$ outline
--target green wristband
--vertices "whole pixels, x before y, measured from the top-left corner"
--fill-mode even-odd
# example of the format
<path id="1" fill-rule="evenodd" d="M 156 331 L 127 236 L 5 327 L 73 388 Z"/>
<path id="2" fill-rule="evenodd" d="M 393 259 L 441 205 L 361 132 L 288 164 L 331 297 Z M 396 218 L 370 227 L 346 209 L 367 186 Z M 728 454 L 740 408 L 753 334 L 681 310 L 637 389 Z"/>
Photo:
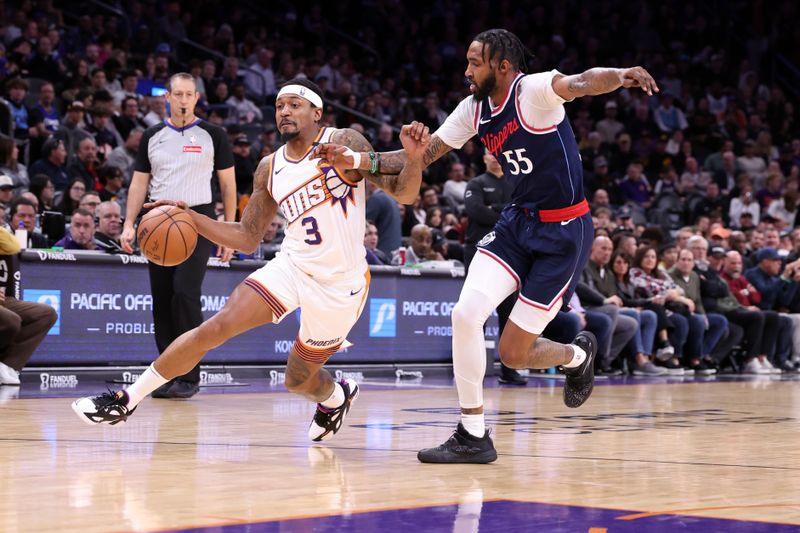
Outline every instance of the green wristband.
<path id="1" fill-rule="evenodd" d="M 369 172 L 373 175 L 377 173 L 378 165 L 378 159 L 375 152 L 373 151 L 369 151 L 368 154 L 371 161 L 371 168 Z"/>

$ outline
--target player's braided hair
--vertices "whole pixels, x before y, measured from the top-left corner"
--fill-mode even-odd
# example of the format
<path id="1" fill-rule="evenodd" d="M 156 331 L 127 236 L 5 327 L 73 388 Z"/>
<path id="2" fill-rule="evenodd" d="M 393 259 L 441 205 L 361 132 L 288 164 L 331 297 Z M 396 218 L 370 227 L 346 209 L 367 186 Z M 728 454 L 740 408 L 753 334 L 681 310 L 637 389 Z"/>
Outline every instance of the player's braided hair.
<path id="1" fill-rule="evenodd" d="M 484 44 L 484 48 L 488 47 L 488 55 L 489 61 L 496 58 L 498 61 L 507 60 L 516 71 L 526 72 L 527 68 L 525 57 L 532 54 L 515 34 L 505 29 L 491 29 L 480 33 L 473 39 Z"/>

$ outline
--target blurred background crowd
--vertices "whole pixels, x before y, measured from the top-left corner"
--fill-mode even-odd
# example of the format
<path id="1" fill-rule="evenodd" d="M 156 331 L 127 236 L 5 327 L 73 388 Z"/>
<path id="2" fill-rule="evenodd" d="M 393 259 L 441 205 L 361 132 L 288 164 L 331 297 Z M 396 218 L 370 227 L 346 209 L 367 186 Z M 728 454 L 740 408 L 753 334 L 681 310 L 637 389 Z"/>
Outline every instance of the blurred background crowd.
<path id="1" fill-rule="evenodd" d="M 596 66 L 645 66 L 662 89 L 655 98 L 627 89 L 566 104 L 581 149 L 586 194 L 591 205 L 598 239 L 574 308 L 580 326 L 592 327 L 596 308 L 615 307 L 602 371 L 634 370 L 647 374 L 687 371 L 710 372 L 724 364 L 754 373 L 794 371 L 800 352 L 800 293 L 800 230 L 795 230 L 800 199 L 800 125 L 796 103 L 800 84 L 800 6 L 793 1 L 666 2 L 566 1 L 553 5 L 532 1 L 354 1 L 281 3 L 135 0 L 68 2 L 22 0 L 0 3 L 0 209 L 0 223 L 12 231 L 25 228 L 31 247 L 60 246 L 120 253 L 118 239 L 133 162 L 144 129 L 165 119 L 164 83 L 175 71 L 191 72 L 202 95 L 197 115 L 226 129 L 235 155 L 237 192 L 243 206 L 251 192 L 254 166 L 281 144 L 275 128 L 274 98 L 280 83 L 301 75 L 314 81 L 325 91 L 324 125 L 359 129 L 380 152 L 399 148 L 398 126 L 418 119 L 435 130 L 468 92 L 463 76 L 466 49 L 475 33 L 500 26 L 517 33 L 533 54 L 527 62 L 529 72 L 556 69 L 569 75 Z M 427 169 L 418 199 L 411 205 L 397 205 L 381 192 L 370 191 L 365 241 L 369 263 L 410 265 L 433 260 L 461 260 L 494 223 L 506 201 L 500 167 L 475 139 Z M 284 222 L 276 216 L 255 256 L 268 259 L 279 248 Z M 635 310 L 639 338 L 612 333 L 625 325 L 625 308 Z M 752 319 L 775 331 L 754 339 Z"/>

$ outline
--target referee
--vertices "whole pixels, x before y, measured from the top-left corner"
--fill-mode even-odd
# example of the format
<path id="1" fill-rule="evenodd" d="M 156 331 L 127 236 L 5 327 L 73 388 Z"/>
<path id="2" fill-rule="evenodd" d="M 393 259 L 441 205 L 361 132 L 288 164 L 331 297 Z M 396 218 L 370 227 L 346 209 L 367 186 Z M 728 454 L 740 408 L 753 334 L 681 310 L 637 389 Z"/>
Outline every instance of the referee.
<path id="1" fill-rule="evenodd" d="M 170 108 L 168 119 L 147 129 L 143 134 L 134 165 L 134 171 L 129 189 L 125 222 L 120 240 L 124 251 L 132 253 L 131 244 L 135 237 L 134 222 L 140 213 L 145 200 L 171 199 L 184 201 L 195 211 L 214 218 L 211 182 L 214 171 L 218 175 L 226 221 L 234 221 L 236 206 L 236 192 L 233 154 L 225 131 L 196 117 L 194 113 L 199 96 L 193 76 L 187 73 L 177 73 L 170 78 L 166 98 Z M 153 303 L 153 313 L 157 348 L 161 354 L 179 335 L 200 325 L 203 320 L 201 309 L 201 289 L 212 244 L 206 238 L 199 237 L 195 251 L 186 261 L 175 267 L 163 267 L 149 262 L 149 273 Z M 199 391 L 200 371 L 199 363 L 195 368 L 153 392 L 152 396 L 160 398 L 189 398 Z M 228 262 L 233 250 L 220 248 L 221 261 Z"/>

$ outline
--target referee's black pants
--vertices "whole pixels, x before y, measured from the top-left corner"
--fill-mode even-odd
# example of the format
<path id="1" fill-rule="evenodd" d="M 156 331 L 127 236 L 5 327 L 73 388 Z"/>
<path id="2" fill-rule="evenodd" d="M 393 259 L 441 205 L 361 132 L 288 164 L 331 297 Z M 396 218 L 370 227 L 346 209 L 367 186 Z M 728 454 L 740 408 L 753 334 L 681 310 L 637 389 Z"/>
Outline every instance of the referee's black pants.
<path id="1" fill-rule="evenodd" d="M 149 262 L 149 274 L 153 303 L 153 311 L 155 338 L 159 353 L 163 353 L 172 342 L 182 334 L 200 325 L 203 321 L 201 302 L 201 289 L 213 243 L 200 236 L 193 254 L 185 262 L 173 267 L 165 267 Z M 192 370 L 176 379 L 194 383 L 200 383 L 200 363 Z M 210 217 L 214 217 L 213 204 L 203 204 L 190 209 Z"/>

